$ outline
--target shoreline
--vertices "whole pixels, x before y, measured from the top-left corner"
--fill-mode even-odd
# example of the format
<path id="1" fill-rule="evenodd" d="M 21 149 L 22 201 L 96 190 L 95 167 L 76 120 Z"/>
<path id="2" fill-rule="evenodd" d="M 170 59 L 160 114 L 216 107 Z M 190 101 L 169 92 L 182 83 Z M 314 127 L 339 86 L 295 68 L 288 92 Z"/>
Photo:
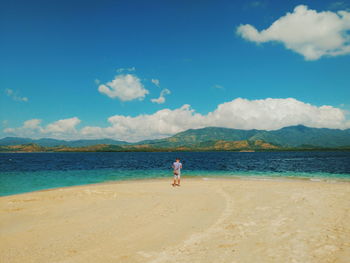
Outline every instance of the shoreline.
<path id="1" fill-rule="evenodd" d="M 321 147 L 317 148 L 301 148 L 298 147 L 294 148 L 290 148 L 268 149 L 257 149 L 253 150 L 247 149 L 249 150 L 243 149 L 231 150 L 217 149 L 219 150 L 212 149 L 208 150 L 192 149 L 185 150 L 175 149 L 164 149 L 164 148 L 152 150 L 125 150 L 121 151 L 121 150 L 112 151 L 108 150 L 104 151 L 84 150 L 70 150 L 64 151 L 60 150 L 56 151 L 52 150 L 42 151 L 6 151 L 2 150 L 0 153 L 8 154 L 9 153 L 13 154 L 20 153 L 18 154 L 27 153 L 86 153 L 169 153 L 169 152 L 173 153 L 180 152 L 178 153 L 189 152 L 196 152 L 200 153 L 213 152 L 223 152 L 246 153 L 252 153 L 275 152 L 350 152 L 350 148 L 344 147 L 335 148 L 329 147 L 330 148 L 325 147 L 325 148 Z M 9 147 L 3 145 L 2 147 Z"/>
<path id="2" fill-rule="evenodd" d="M 288 182 L 298 181 L 307 182 L 311 182 L 337 183 L 350 183 L 350 178 L 332 177 L 323 177 L 281 176 L 273 176 L 259 175 L 255 176 L 251 175 L 247 176 L 241 175 L 207 175 L 203 176 L 189 175 L 183 175 L 181 178 L 184 180 L 195 180 L 193 179 L 202 180 L 231 180 L 254 181 L 265 181 Z M 126 183 L 133 183 L 151 181 L 167 181 L 172 182 L 173 178 L 172 175 L 168 177 L 156 177 L 136 178 L 126 179 L 114 180 L 92 183 L 72 185 L 70 186 L 63 186 L 37 190 L 6 195 L 0 195 L 0 200 L 5 197 L 12 196 L 22 195 L 39 192 L 53 191 L 63 189 L 70 188 L 74 188 L 87 186 L 104 185 Z"/>

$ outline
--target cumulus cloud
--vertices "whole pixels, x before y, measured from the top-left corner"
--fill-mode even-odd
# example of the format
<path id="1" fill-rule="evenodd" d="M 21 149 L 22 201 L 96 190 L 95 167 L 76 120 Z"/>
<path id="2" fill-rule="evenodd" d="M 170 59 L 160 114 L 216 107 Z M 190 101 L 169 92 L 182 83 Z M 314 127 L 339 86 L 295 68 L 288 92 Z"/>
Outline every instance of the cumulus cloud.
<path id="1" fill-rule="evenodd" d="M 151 79 L 151 82 L 158 87 L 160 87 L 160 81 L 157 79 Z"/>
<path id="2" fill-rule="evenodd" d="M 346 128 L 350 128 L 350 123 L 345 117 L 345 112 L 341 109 L 330 106 L 321 106 L 319 107 L 290 98 L 284 99 L 275 99 L 269 98 L 261 100 L 249 100 L 240 98 L 218 105 L 215 110 L 205 115 L 197 113 L 188 104 L 174 110 L 164 109 L 148 115 L 140 115 L 135 117 L 119 115 L 112 116 L 108 120 L 110 126 L 106 128 L 96 127 L 86 127 L 81 130 L 81 135 L 91 138 L 101 138 L 106 137 L 130 141 L 136 141 L 144 139 L 153 139 L 166 137 L 191 128 L 201 128 L 211 126 L 232 128 L 239 129 L 252 129 L 273 130 L 288 126 L 302 124 L 311 127 Z"/>
<path id="3" fill-rule="evenodd" d="M 39 119 L 32 119 L 25 121 L 21 127 L 15 128 L 6 128 L 3 130 L 6 134 L 7 133 L 22 137 L 35 137 L 40 134 L 42 133 L 42 127 L 40 126 L 41 120 Z"/>
<path id="4" fill-rule="evenodd" d="M 155 98 L 151 99 L 151 102 L 159 104 L 163 104 L 165 101 L 165 95 L 167 95 L 171 93 L 169 89 L 163 89 L 161 92 L 159 97 L 157 98 Z"/>
<path id="5" fill-rule="evenodd" d="M 130 101 L 136 99 L 143 100 L 144 98 L 149 92 L 143 85 L 138 77 L 132 74 L 120 74 L 115 77 L 113 81 L 101 85 L 97 88 L 99 92 L 106 95 L 111 98 L 117 98 L 123 101 Z"/>
<path id="6" fill-rule="evenodd" d="M 3 131 L 21 136 L 48 135 L 58 138 L 110 138 L 132 142 L 147 139 L 163 138 L 188 129 L 208 127 L 211 126 L 232 128 L 239 129 L 250 129 L 273 130 L 279 129 L 283 127 L 302 124 L 309 127 L 326 128 L 339 128 L 341 129 L 350 128 L 350 121 L 346 119 L 346 111 L 335 107 L 326 105 L 320 106 L 312 105 L 292 98 L 280 99 L 276 99 L 270 98 L 258 100 L 251 100 L 238 98 L 231 101 L 219 104 L 216 109 L 206 114 L 202 114 L 198 113 L 187 104 L 177 109 L 163 109 L 151 114 L 145 114 L 134 116 L 115 115 L 108 118 L 109 126 L 105 127 L 91 126 L 86 126 L 79 130 L 75 127 L 81 122 L 77 117 L 73 118 L 56 121 L 44 127 L 40 126 L 40 120 L 35 119 L 26 121 L 22 127 L 18 128 L 8 128 Z"/>
<path id="7" fill-rule="evenodd" d="M 12 89 L 5 89 L 5 94 L 10 97 L 15 101 L 24 102 L 28 102 L 28 98 L 27 97 L 23 97 L 18 95 L 18 92 L 17 92 Z"/>
<path id="8" fill-rule="evenodd" d="M 301 124 L 307 126 L 321 128 L 321 127 L 336 128 L 342 128 L 349 127 L 350 123 L 346 121 L 345 114 L 341 109 L 326 105 L 318 107 L 307 103 L 302 102 L 292 98 L 282 99 L 275 99 L 269 98 L 261 100 L 250 100 L 239 98 L 238 99 L 218 105 L 217 109 L 206 116 L 209 122 L 214 126 L 243 129 L 250 129 L 273 130 L 288 126 Z"/>
<path id="9" fill-rule="evenodd" d="M 23 127 L 25 129 L 41 129 L 40 124 L 41 124 L 41 120 L 39 119 L 30 119 L 32 120 L 28 120 L 24 122 Z"/>
<path id="10" fill-rule="evenodd" d="M 236 33 L 248 41 L 259 43 L 274 41 L 283 43 L 285 47 L 303 56 L 307 60 L 316 60 L 324 56 L 334 56 L 350 54 L 350 35 L 348 31 L 350 30 L 350 12 L 344 11 L 333 12 L 329 11 L 318 12 L 311 9 L 304 5 L 300 5 L 295 8 L 293 12 L 279 18 L 269 27 L 259 32 L 255 27 L 249 24 L 238 26 Z"/>
<path id="11" fill-rule="evenodd" d="M 81 122 L 79 118 L 75 117 L 72 118 L 71 118 L 59 120 L 47 125 L 42 131 L 44 133 L 55 134 L 72 133 L 77 133 L 76 126 Z"/>
<path id="12" fill-rule="evenodd" d="M 2 131 L 5 133 L 15 134 L 20 136 L 18 132 L 17 133 L 18 129 L 14 128 L 6 128 Z"/>
<path id="13" fill-rule="evenodd" d="M 164 109 L 160 110 L 152 114 L 147 115 L 147 114 L 134 117 L 129 116 L 117 115 L 108 118 L 110 126 L 106 128 L 94 127 L 85 127 L 81 130 L 81 134 L 88 137 L 95 138 L 96 134 L 100 137 L 107 137 L 130 141 L 137 141 L 147 139 L 162 138 L 187 129 L 195 127 L 191 121 L 198 123 L 203 119 L 203 116 L 194 112 L 194 110 L 190 108 L 190 105 L 184 105 L 176 110 Z"/>
<path id="14" fill-rule="evenodd" d="M 155 98 L 151 99 L 151 102 L 159 104 L 161 104 L 165 103 L 165 96 L 171 94 L 170 90 L 168 89 L 163 89 L 160 93 L 159 97 L 157 98 Z M 157 79 L 151 79 L 151 82 L 155 85 L 160 88 L 160 81 Z"/>
<path id="15" fill-rule="evenodd" d="M 76 117 L 72 117 L 74 118 L 63 119 L 56 121 L 45 126 L 41 126 L 42 120 L 38 119 L 32 119 L 25 121 L 21 127 L 13 128 L 8 128 L 4 129 L 4 133 L 9 133 L 17 136 L 24 137 L 41 137 L 45 136 L 59 138 L 63 138 L 70 139 L 72 135 L 77 135 L 78 133 L 76 126 L 80 123 L 80 119 Z"/>

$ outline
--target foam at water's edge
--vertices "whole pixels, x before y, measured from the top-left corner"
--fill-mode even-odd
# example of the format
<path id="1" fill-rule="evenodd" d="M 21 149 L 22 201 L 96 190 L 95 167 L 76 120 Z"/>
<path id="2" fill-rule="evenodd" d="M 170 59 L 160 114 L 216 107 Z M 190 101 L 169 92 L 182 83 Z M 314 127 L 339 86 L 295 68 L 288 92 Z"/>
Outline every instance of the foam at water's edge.
<path id="1" fill-rule="evenodd" d="M 326 182 L 330 183 L 343 182 L 350 182 L 350 175 L 346 174 L 342 174 L 341 176 L 337 176 L 333 174 L 319 174 L 321 173 L 316 174 L 310 173 L 309 175 L 305 173 L 299 173 L 302 175 L 298 175 L 294 173 L 282 173 L 284 174 L 279 173 L 278 175 L 271 173 L 249 173 L 249 175 L 240 173 L 234 174 L 213 173 L 212 175 L 207 174 L 201 179 L 206 180 L 212 180 L 216 178 L 237 179 L 244 180 L 267 181 L 279 181 L 294 180 L 298 180 L 316 182 Z M 192 175 L 189 177 L 197 177 Z M 200 173 L 198 176 L 201 177 Z"/>

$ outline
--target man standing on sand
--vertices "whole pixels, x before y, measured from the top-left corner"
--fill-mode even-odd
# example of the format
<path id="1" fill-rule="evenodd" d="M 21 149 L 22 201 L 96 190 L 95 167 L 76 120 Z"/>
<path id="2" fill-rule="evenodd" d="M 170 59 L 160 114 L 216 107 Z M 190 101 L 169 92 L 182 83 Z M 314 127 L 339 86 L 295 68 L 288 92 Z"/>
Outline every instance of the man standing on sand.
<path id="1" fill-rule="evenodd" d="M 178 158 L 177 157 L 176 162 L 174 162 L 172 166 L 174 175 L 174 181 L 172 185 L 175 186 L 180 186 L 180 176 L 182 167 L 182 163 L 180 163 L 180 159 Z M 176 185 L 176 181 L 177 179 L 178 183 Z"/>

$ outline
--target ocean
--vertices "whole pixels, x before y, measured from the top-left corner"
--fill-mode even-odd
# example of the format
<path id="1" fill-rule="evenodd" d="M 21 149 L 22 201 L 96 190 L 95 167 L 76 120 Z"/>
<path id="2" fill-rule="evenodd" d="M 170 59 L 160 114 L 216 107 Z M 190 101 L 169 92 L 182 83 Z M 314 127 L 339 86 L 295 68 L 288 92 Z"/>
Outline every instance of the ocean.
<path id="1" fill-rule="evenodd" d="M 270 178 L 299 178 L 315 180 L 350 180 L 350 152 L 316 152 L 160 152 L 114 152 L 92 153 L 0 153 L 0 196 L 9 195 L 46 189 L 69 186 L 89 184 L 110 181 L 150 178 L 172 178 L 171 165 L 175 158 L 180 158 L 183 165 L 182 176 L 193 177 L 198 176 L 208 178 L 213 177 L 258 178 L 263 179 Z"/>

